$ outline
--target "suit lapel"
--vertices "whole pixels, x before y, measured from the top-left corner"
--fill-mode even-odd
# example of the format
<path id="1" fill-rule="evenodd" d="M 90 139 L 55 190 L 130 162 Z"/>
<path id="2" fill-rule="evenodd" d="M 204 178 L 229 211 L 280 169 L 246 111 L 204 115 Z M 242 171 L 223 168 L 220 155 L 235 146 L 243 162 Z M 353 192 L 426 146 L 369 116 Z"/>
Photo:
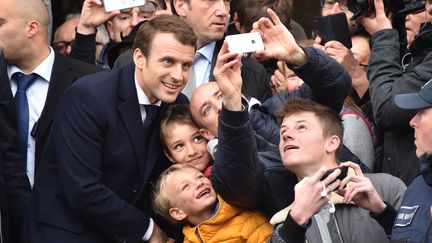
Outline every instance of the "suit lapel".
<path id="1" fill-rule="evenodd" d="M 63 56 L 55 52 L 55 58 L 50 79 L 50 82 L 46 99 L 44 108 L 38 121 L 36 139 L 38 138 L 37 134 L 46 134 L 49 128 L 53 118 L 54 112 L 60 98 L 68 87 L 70 86 L 72 82 L 78 78 L 74 72 L 72 72 L 72 64 Z"/>
<path id="2" fill-rule="evenodd" d="M 119 81 L 118 95 L 120 100 L 118 108 L 119 113 L 122 121 L 132 142 L 135 155 L 136 155 L 138 166 L 142 177 L 147 163 L 145 156 L 145 144 L 151 141 L 144 137 L 144 132 L 142 120 L 137 95 L 134 79 L 134 71 L 133 66 L 128 66 L 122 70 L 120 74 Z"/>
<path id="3" fill-rule="evenodd" d="M 214 81 L 215 79 L 213 73 L 214 68 L 216 63 L 218 54 L 222 46 L 224 39 L 223 37 L 223 39 L 216 42 L 215 48 L 213 54 L 212 60 L 211 63 L 211 67 L 210 72 L 209 81 Z"/>
<path id="4" fill-rule="evenodd" d="M 150 133 L 146 139 L 147 141 L 151 141 L 146 144 L 146 157 L 145 168 L 143 176 L 143 179 L 146 181 L 150 175 L 152 171 L 155 166 L 155 163 L 158 161 L 161 150 L 160 133 L 160 125 L 162 118 L 162 116 L 165 112 L 167 105 L 164 103 L 162 103 L 158 111 L 158 113 L 157 117 L 152 125 L 151 133 Z"/>

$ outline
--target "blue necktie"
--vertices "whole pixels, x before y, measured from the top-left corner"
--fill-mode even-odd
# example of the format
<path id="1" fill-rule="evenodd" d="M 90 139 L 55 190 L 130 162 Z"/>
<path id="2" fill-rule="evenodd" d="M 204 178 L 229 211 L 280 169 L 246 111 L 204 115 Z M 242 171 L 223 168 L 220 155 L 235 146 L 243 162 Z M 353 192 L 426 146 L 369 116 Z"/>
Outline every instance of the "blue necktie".
<path id="1" fill-rule="evenodd" d="M 19 72 L 14 74 L 13 73 L 13 78 L 16 82 L 17 86 L 17 90 L 14 99 L 17 112 L 18 122 L 18 145 L 17 143 L 19 153 L 22 155 L 22 160 L 26 167 L 27 161 L 28 134 L 29 126 L 29 111 L 28 102 L 27 98 L 26 91 L 37 79 L 38 75 L 34 73 L 27 75 Z"/>

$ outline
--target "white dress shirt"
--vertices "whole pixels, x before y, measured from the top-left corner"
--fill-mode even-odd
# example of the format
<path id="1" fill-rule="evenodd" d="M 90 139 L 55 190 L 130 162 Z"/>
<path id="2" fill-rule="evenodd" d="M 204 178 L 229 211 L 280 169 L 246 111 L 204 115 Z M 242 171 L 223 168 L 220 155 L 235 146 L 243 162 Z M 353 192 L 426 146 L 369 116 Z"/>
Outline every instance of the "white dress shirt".
<path id="1" fill-rule="evenodd" d="M 210 73 L 211 67 L 211 63 L 213 55 L 215 50 L 216 42 L 212 42 L 204 46 L 197 50 L 201 55 L 201 57 L 196 60 L 193 65 L 194 65 L 195 74 L 196 80 L 196 87 L 197 87 L 203 83 L 205 83 L 209 82 Z"/>
<path id="2" fill-rule="evenodd" d="M 35 140 L 30 134 L 32 129 L 34 125 L 38 120 L 43 110 L 45 104 L 49 86 L 55 55 L 53 50 L 50 46 L 50 53 L 47 58 L 34 69 L 31 73 L 35 73 L 39 75 L 35 82 L 29 87 L 26 91 L 29 107 L 29 120 L 27 156 L 27 170 L 26 172 L 32 188 L 34 183 L 35 167 Z M 26 74 L 31 74 L 29 73 L 25 73 L 14 65 L 7 66 L 7 71 L 10 82 L 12 92 L 14 96 L 17 90 L 17 86 L 16 81 L 12 80 L 11 78 L 14 73 L 19 72 Z"/>
<path id="3" fill-rule="evenodd" d="M 150 105 L 161 106 L 162 101 L 161 103 L 160 99 L 157 103 L 151 104 L 148 98 L 139 85 L 139 84 L 137 79 L 135 75 L 135 84 L 137 92 L 138 102 L 140 105 L 140 109 L 142 121 L 144 123 L 146 117 L 146 113 L 144 105 Z M 148 241 L 150 238 L 152 234 L 154 226 L 154 223 L 152 218 L 150 218 L 149 226 L 148 227 L 143 237 L 142 238 L 143 241 Z"/>

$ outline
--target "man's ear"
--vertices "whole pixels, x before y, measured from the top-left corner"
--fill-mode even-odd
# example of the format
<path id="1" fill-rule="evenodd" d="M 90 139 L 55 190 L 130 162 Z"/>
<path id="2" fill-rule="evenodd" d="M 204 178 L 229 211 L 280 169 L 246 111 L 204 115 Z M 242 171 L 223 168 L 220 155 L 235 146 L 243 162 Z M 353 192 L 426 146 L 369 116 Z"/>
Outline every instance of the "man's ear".
<path id="1" fill-rule="evenodd" d="M 208 129 L 202 128 L 200 128 L 199 131 L 199 133 L 209 141 L 215 138 L 215 136 L 211 134 L 211 133 Z"/>
<path id="2" fill-rule="evenodd" d="M 38 33 L 40 32 L 40 23 L 38 21 L 32 20 L 27 23 L 27 36 L 28 38 L 32 38 L 34 36 Z"/>
<path id="3" fill-rule="evenodd" d="M 175 220 L 180 221 L 184 220 L 187 216 L 187 214 L 180 209 L 178 208 L 170 208 L 169 211 L 169 213 Z"/>
<path id="4" fill-rule="evenodd" d="M 172 163 L 176 163 L 173 158 L 170 154 L 166 149 L 163 149 L 163 151 L 166 156 Z"/>
<path id="5" fill-rule="evenodd" d="M 133 58 L 135 66 L 136 67 L 139 69 L 142 69 L 145 64 L 146 60 L 146 58 L 143 54 L 139 48 L 136 48 L 133 53 Z"/>
<path id="6" fill-rule="evenodd" d="M 113 29 L 113 24 L 112 20 L 108 20 L 110 21 L 107 21 L 106 27 L 110 37 L 113 40 L 115 40 L 115 37 Z"/>
<path id="7" fill-rule="evenodd" d="M 189 8 L 189 4 L 185 1 L 187 0 L 173 0 L 175 11 L 176 9 L 177 14 L 181 17 L 186 17 L 186 8 Z M 190 1 L 192 0 L 188 0 Z"/>
<path id="8" fill-rule="evenodd" d="M 331 153 L 336 151 L 339 146 L 341 142 L 340 138 L 338 136 L 334 135 L 327 139 L 326 144 L 326 152 Z"/>

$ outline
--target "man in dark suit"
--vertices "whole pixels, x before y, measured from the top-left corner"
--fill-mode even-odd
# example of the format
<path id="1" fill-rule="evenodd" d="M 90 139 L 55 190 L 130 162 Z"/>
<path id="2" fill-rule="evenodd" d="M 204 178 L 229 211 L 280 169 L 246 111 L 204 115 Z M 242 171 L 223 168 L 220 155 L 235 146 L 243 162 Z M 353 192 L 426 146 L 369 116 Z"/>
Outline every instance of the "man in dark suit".
<path id="1" fill-rule="evenodd" d="M 201 54 L 194 61 L 194 66 L 191 70 L 195 74 L 193 79 L 195 83 L 189 81 L 185 88 L 184 93 L 191 97 L 192 91 L 202 83 L 206 83 L 210 81 L 214 81 L 213 71 L 219 51 L 222 46 L 229 18 L 230 5 L 230 1 L 222 0 L 207 1 L 195 0 L 171 0 L 172 10 L 187 22 L 191 26 L 198 37 L 197 47 L 198 47 L 197 53 Z M 246 96 L 256 98 L 262 102 L 271 96 L 271 92 L 269 84 L 270 79 L 267 75 L 265 68 L 249 56 L 242 59 L 241 75 L 244 81 L 242 88 L 242 93 Z"/>
<path id="2" fill-rule="evenodd" d="M 15 240 L 19 235 L 19 231 L 24 213 L 30 194 L 30 185 L 26 176 L 24 166 L 21 162 L 16 146 L 17 133 L 14 119 L 15 113 L 15 109 L 10 95 L 10 86 L 6 71 L 7 67 L 1 49 L 0 52 L 0 207 L 1 227 L 0 231 L 2 242 L 16 242 Z"/>
<path id="3" fill-rule="evenodd" d="M 161 117 L 169 103 L 187 103 L 185 95 L 178 96 L 185 85 L 196 48 L 196 36 L 190 27 L 177 16 L 161 15 L 142 25 L 135 39 L 134 64 L 115 71 L 107 71 L 84 77 L 73 84 L 63 96 L 56 113 L 52 130 L 43 157 L 24 230 L 24 242 L 38 242 L 43 243 L 62 242 L 138 242 L 142 240 L 152 242 L 166 242 L 166 235 L 161 229 L 161 223 L 151 208 L 152 183 L 162 169 L 168 167 L 168 160 L 164 157 L 159 139 L 159 129 Z"/>
<path id="4" fill-rule="evenodd" d="M 10 82 L 9 91 L 5 93 L 5 97 L 13 98 L 18 90 L 19 82 L 18 74 L 36 74 L 37 78 L 26 90 L 28 105 L 28 118 L 27 131 L 29 135 L 25 143 L 24 151 L 20 151 L 23 163 L 27 169 L 26 171 L 31 185 L 35 184 L 34 179 L 46 141 L 55 108 L 59 99 L 69 85 L 80 77 L 98 71 L 96 67 L 64 56 L 54 52 L 48 43 L 47 35 L 49 19 L 47 8 L 41 0 L 6 0 L 0 2 L 0 18 L 4 19 L 0 33 L 0 47 L 3 51 L 7 65 L 7 77 Z M 20 119 L 16 119 L 18 114 L 14 113 L 15 121 L 21 130 Z"/>
<path id="5" fill-rule="evenodd" d="M 19 236 L 22 220 L 31 190 L 30 184 L 33 184 L 34 178 L 52 121 L 53 113 L 59 98 L 73 81 L 84 75 L 97 71 L 95 67 L 55 53 L 48 43 L 47 37 L 49 18 L 47 8 L 41 0 L 6 0 L 0 2 L 0 17 L 1 21 L 0 36 L 0 48 L 4 54 L 0 59 L 2 63 L 0 70 L 0 95 L 1 99 L 0 106 L 0 141 L 1 145 L 0 150 L 2 173 L 5 185 L 10 216 L 12 220 L 11 229 L 13 236 Z M 37 73 L 37 79 L 26 91 L 28 103 L 29 117 L 27 124 L 27 145 L 24 152 L 18 153 L 17 148 L 19 125 L 18 114 L 14 102 L 14 97 L 17 90 L 18 80 L 15 76 L 19 73 L 29 74 Z M 28 178 L 21 178 L 22 174 L 27 174 Z M 7 222 L 6 218 L 2 218 L 1 223 Z M 16 238 L 12 238 L 12 242 L 17 242 Z M 33 127 L 33 134 L 29 134 Z"/>

